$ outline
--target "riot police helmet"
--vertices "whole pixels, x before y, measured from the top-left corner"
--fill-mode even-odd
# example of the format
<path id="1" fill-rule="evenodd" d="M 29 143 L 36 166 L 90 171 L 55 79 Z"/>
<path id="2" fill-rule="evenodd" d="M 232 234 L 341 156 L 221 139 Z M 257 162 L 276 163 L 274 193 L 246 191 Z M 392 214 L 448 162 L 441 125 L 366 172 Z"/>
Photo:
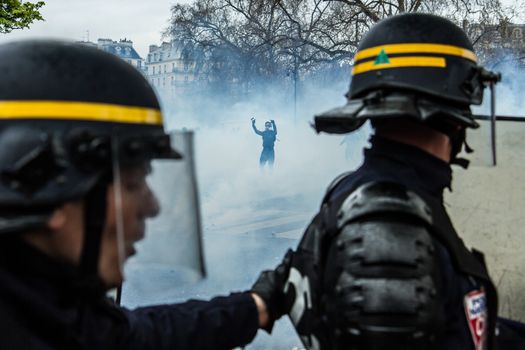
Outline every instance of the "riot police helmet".
<path id="1" fill-rule="evenodd" d="M 98 249 L 105 215 L 107 186 L 115 177 L 115 154 L 118 154 L 118 166 L 125 167 L 143 163 L 155 158 L 170 159 L 181 158 L 180 154 L 171 146 L 169 136 L 164 131 L 163 118 L 157 97 L 144 76 L 133 66 L 113 55 L 83 44 L 49 40 L 26 40 L 0 45 L 0 154 L 0 236 L 11 235 L 44 228 L 51 213 L 66 202 L 77 200 L 85 200 L 84 219 L 84 248 L 81 264 L 86 274 L 95 274 Z"/>
<path id="2" fill-rule="evenodd" d="M 317 131 L 336 133 L 350 132 L 360 127 L 367 120 L 378 120 L 389 118 L 407 117 L 429 124 L 438 128 L 444 123 L 458 124 L 462 127 L 475 128 L 479 126 L 471 114 L 470 106 L 482 104 L 484 89 L 489 81 L 497 81 L 499 76 L 480 67 L 470 40 L 462 29 L 447 19 L 432 14 L 416 13 L 408 13 L 390 17 L 381 21 L 371 28 L 361 41 L 354 58 L 350 88 L 347 94 L 348 102 L 345 106 L 334 109 L 317 116 L 315 122 Z"/>

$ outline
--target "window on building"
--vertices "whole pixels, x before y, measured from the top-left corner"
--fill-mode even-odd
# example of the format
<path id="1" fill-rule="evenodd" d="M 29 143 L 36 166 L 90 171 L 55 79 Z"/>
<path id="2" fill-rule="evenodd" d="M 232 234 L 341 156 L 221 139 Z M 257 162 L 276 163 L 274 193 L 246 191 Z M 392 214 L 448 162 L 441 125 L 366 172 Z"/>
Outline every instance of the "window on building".
<path id="1" fill-rule="evenodd" d="M 163 77 L 163 86 L 165 86 L 165 77 Z"/>
<path id="2" fill-rule="evenodd" d="M 153 66 L 153 69 L 152 74 L 155 75 L 155 66 Z"/>
<path id="3" fill-rule="evenodd" d="M 167 71 L 167 64 L 164 64 L 164 73 L 168 72 Z"/>
<path id="4" fill-rule="evenodd" d="M 176 71 L 175 70 L 175 63 L 172 63 L 172 72 Z"/>
<path id="5" fill-rule="evenodd" d="M 184 80 L 186 83 L 188 80 L 188 75 L 185 75 Z"/>

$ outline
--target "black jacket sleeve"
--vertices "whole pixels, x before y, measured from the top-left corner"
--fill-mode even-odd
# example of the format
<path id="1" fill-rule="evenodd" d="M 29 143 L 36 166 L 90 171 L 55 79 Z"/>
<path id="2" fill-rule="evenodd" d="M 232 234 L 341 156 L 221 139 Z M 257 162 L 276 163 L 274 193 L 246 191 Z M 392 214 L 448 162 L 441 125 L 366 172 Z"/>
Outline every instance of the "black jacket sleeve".
<path id="1" fill-rule="evenodd" d="M 123 348 L 130 349 L 175 349 L 179 350 L 230 349 L 247 344 L 252 341 L 256 334 L 258 327 L 258 315 L 255 303 L 249 293 L 237 293 L 224 297 L 217 297 L 209 301 L 191 300 L 181 304 L 155 306 L 139 308 L 132 311 L 126 310 L 130 329 L 129 337 L 124 341 Z"/>

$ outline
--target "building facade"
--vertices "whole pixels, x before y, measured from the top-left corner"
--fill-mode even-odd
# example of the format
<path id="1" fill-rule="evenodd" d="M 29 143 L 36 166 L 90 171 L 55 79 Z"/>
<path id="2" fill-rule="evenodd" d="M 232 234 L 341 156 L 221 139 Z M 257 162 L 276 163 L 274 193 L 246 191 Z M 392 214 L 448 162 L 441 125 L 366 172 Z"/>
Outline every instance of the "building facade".
<path id="1" fill-rule="evenodd" d="M 125 39 L 121 39 L 117 42 L 110 39 L 97 39 L 97 47 L 105 51 L 113 54 L 121 58 L 140 70 L 144 69 L 143 68 L 143 60 L 134 48 L 132 40 Z"/>
<path id="2" fill-rule="evenodd" d="M 121 39 L 117 42 L 110 39 L 99 38 L 96 43 L 88 41 L 84 42 L 85 41 L 79 42 L 82 44 L 95 47 L 102 50 L 115 55 L 119 57 L 141 71 L 144 71 L 144 61 L 137 52 L 133 46 L 133 41 L 126 39 Z"/>
<path id="3" fill-rule="evenodd" d="M 521 52 L 525 51 L 525 24 L 510 24 L 506 26 L 501 30 L 501 35 L 503 39 L 503 46 L 506 48 L 512 48 Z"/>
<path id="4" fill-rule="evenodd" d="M 470 36 L 476 44 L 476 48 L 479 54 L 490 60 L 498 56 L 512 55 L 517 57 L 525 55 L 525 24 L 518 24 L 504 23 L 499 25 L 489 25 L 485 26 L 477 24 L 472 24 L 469 28 Z"/>
<path id="5" fill-rule="evenodd" d="M 161 97 L 165 99 L 172 100 L 179 94 L 188 91 L 197 81 L 198 76 L 195 61 L 185 49 L 184 44 L 176 40 L 169 42 L 163 42 L 160 46 L 156 45 L 150 45 L 148 54 L 145 60 L 144 67 L 144 73 L 150 82 L 155 88 Z"/>

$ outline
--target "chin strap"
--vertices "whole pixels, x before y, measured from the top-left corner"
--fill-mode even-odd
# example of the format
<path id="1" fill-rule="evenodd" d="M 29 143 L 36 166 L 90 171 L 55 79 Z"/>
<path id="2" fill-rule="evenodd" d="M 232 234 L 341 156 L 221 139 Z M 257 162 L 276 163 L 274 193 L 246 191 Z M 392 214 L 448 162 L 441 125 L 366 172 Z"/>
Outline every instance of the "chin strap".
<path id="1" fill-rule="evenodd" d="M 468 168 L 470 164 L 470 160 L 469 160 L 465 158 L 459 158 L 455 157 L 457 158 L 452 159 L 450 163 L 451 164 L 457 165 L 463 168 L 464 169 L 468 169 Z"/>
<path id="2" fill-rule="evenodd" d="M 105 224 L 106 215 L 108 182 L 106 177 L 102 177 L 85 197 L 84 208 L 84 232 L 83 247 L 80 264 L 80 274 L 87 284 L 94 286 L 100 282 L 98 275 L 98 264 L 100 253 L 102 235 Z"/>
<path id="3" fill-rule="evenodd" d="M 464 148 L 466 153 L 471 153 L 475 151 L 467 144 L 466 138 L 466 129 L 461 129 L 460 131 L 456 131 L 454 135 L 448 134 L 452 144 L 451 159 L 451 164 L 457 165 L 465 169 L 469 168 L 470 160 L 463 158 L 457 157 L 457 156 L 464 146 Z"/>
<path id="4" fill-rule="evenodd" d="M 466 153 L 471 153 L 474 151 L 468 144 L 466 140 L 466 129 L 463 127 L 459 129 L 457 125 L 445 122 L 430 122 L 429 126 L 438 131 L 448 136 L 450 140 L 451 144 L 451 159 L 450 164 L 458 165 L 465 169 L 469 168 L 470 161 L 467 159 L 458 157 L 458 155 L 464 147 Z"/>

